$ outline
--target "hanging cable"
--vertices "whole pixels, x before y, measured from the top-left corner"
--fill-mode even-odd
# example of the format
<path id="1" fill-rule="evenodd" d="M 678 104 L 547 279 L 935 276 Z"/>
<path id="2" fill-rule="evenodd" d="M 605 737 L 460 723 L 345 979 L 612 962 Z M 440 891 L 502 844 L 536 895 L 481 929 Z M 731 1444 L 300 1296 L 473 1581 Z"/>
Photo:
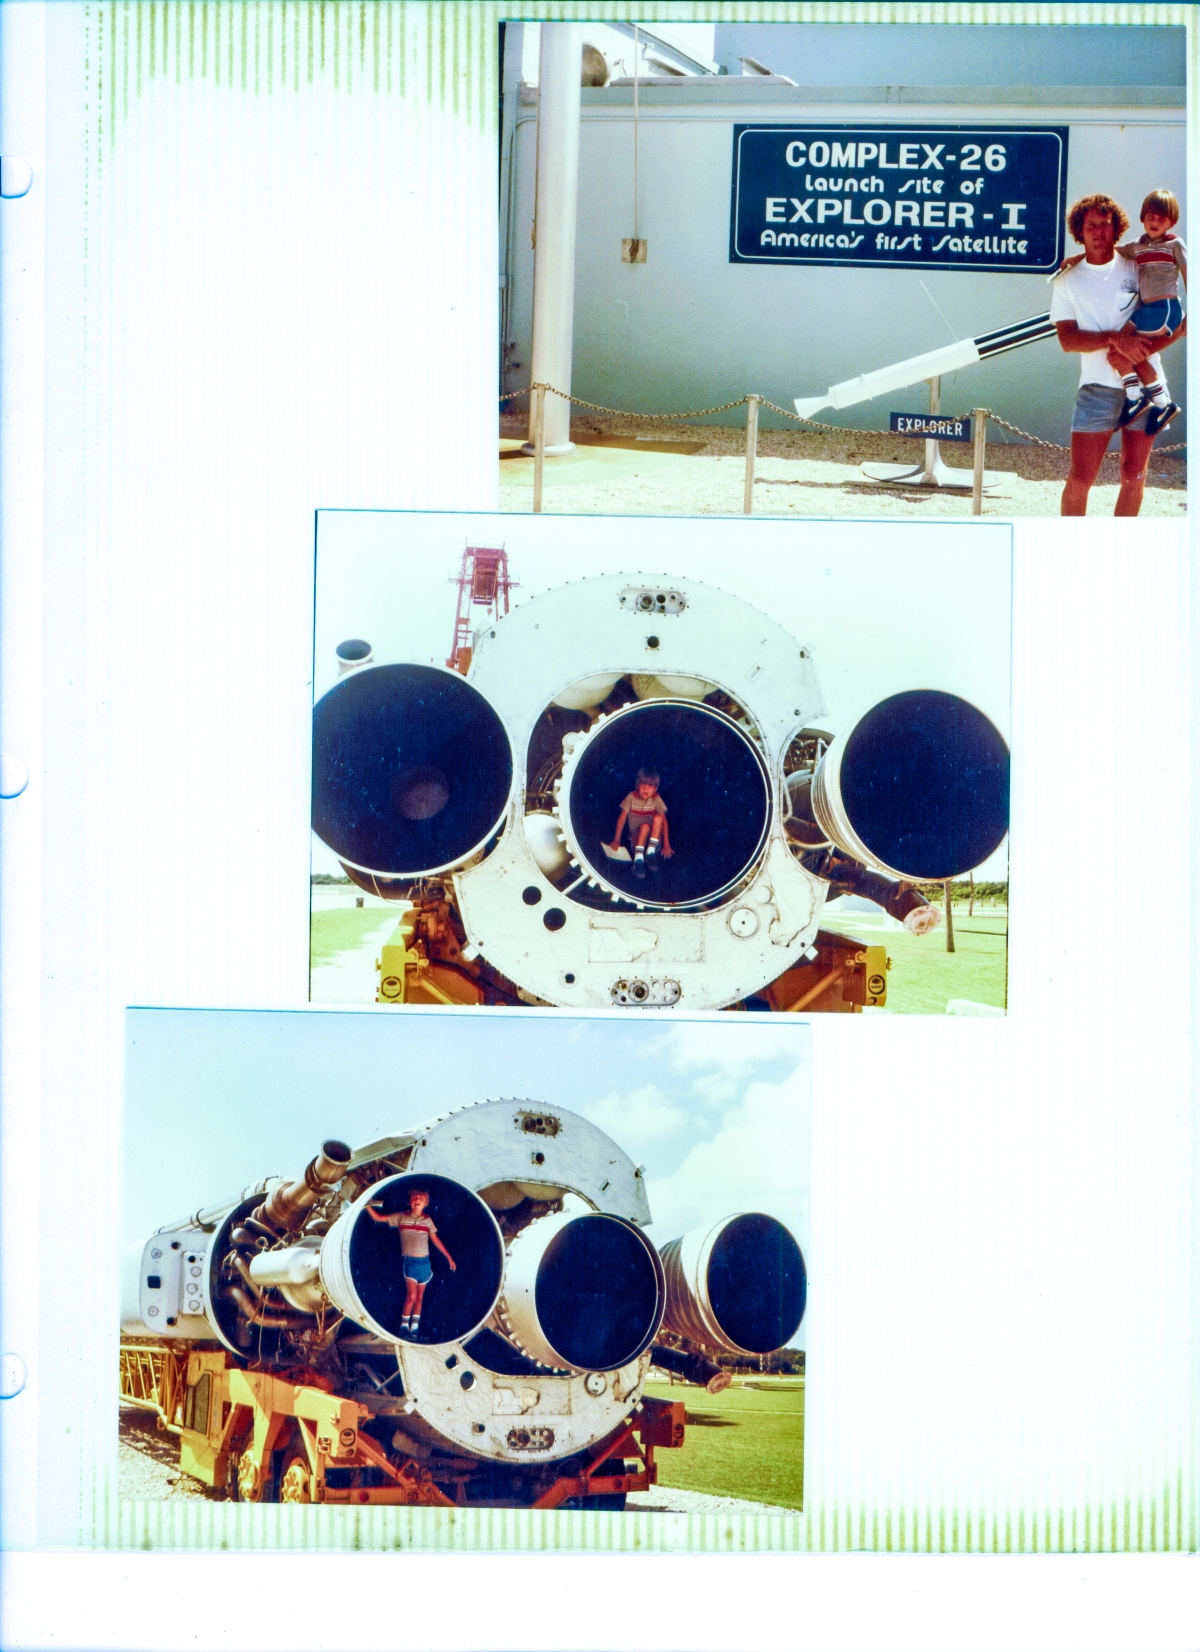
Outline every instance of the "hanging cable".
<path id="1" fill-rule="evenodd" d="M 639 241 L 638 204 L 639 117 L 639 81 L 640 77 L 639 28 L 635 22 L 634 31 L 635 61 L 634 66 L 633 109 L 633 251 L 635 257 Z"/>

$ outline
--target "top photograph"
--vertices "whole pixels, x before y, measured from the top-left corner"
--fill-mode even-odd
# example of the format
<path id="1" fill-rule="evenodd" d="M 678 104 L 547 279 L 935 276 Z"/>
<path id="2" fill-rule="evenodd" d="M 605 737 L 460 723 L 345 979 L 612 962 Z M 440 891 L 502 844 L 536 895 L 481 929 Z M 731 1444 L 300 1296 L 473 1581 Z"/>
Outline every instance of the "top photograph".
<path id="1" fill-rule="evenodd" d="M 500 509 L 521 512 L 881 517 L 1179 516 L 1186 511 L 1186 33 L 1180 26 L 698 23 L 502 23 L 499 28 Z"/>

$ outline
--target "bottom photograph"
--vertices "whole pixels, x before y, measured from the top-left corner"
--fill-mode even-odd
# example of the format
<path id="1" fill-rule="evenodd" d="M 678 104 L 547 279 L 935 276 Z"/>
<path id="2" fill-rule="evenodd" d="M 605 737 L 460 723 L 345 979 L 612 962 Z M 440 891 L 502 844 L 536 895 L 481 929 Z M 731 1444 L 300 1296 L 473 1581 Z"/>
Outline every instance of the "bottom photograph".
<path id="1" fill-rule="evenodd" d="M 810 1090 L 808 1026 L 734 1020 L 620 1022 L 602 1017 L 538 1017 L 535 1024 L 488 1013 L 129 1011 L 121 1268 L 119 1495 L 123 1499 L 769 1514 L 803 1509 Z"/>

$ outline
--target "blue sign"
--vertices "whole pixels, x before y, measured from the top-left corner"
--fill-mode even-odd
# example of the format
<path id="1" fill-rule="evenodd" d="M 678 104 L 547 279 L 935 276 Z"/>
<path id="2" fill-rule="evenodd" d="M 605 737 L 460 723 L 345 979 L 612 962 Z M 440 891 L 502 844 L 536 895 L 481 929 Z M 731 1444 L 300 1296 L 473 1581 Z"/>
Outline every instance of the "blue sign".
<path id="1" fill-rule="evenodd" d="M 939 415 L 890 412 L 889 417 L 889 427 L 892 432 L 902 435 L 935 439 L 945 441 L 969 443 L 972 438 L 972 421 L 970 417 L 963 418 L 945 417 Z"/>
<path id="2" fill-rule="evenodd" d="M 734 126 L 730 262 L 1050 273 L 1062 262 L 1066 202 L 1067 128 L 1013 128 L 817 125 Z"/>

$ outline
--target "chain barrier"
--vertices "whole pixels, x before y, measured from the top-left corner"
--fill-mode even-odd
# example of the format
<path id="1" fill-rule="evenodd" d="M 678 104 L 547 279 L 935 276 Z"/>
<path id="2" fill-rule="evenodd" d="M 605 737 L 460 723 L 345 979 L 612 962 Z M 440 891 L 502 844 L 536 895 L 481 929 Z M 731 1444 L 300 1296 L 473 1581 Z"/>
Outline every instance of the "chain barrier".
<path id="1" fill-rule="evenodd" d="M 534 383 L 529 389 L 534 390 L 542 389 L 569 402 L 593 411 L 661 422 L 696 418 L 731 409 L 745 404 L 750 398 L 744 395 L 732 401 L 707 408 L 667 414 L 635 413 L 586 401 L 572 394 L 565 393 L 547 384 Z"/>
<path id="2" fill-rule="evenodd" d="M 801 416 L 777 405 L 765 398 L 760 398 L 762 405 L 798 424 L 810 426 L 815 429 L 847 434 L 866 434 L 882 436 L 893 436 L 898 433 L 888 430 L 836 426 Z"/>
<path id="3" fill-rule="evenodd" d="M 639 413 L 590 402 L 546 384 L 536 383 L 526 388 L 505 394 L 498 399 L 502 403 L 528 395 L 540 389 L 583 408 L 601 413 L 666 423 L 707 416 L 747 404 L 753 398 L 748 394 L 726 403 L 707 408 L 667 414 Z M 886 429 L 838 426 L 798 415 L 761 396 L 755 398 L 761 405 L 797 424 L 841 435 L 897 436 L 897 432 Z M 991 410 L 982 409 L 988 420 L 1032 445 L 1045 450 L 1069 454 L 1069 447 L 1042 439 L 1005 419 Z M 1159 457 L 1186 450 L 1187 442 L 1182 442 L 1154 449 Z M 938 415 L 949 418 L 953 415 Z"/>
<path id="4" fill-rule="evenodd" d="M 989 420 L 1002 428 L 1015 434 L 1037 447 L 1067 453 L 1071 452 L 1069 447 L 1043 440 L 1016 426 L 990 410 L 985 410 Z M 1159 456 L 1184 450 L 1188 444 L 1181 442 L 1164 447 L 1160 447 L 1155 450 Z"/>

